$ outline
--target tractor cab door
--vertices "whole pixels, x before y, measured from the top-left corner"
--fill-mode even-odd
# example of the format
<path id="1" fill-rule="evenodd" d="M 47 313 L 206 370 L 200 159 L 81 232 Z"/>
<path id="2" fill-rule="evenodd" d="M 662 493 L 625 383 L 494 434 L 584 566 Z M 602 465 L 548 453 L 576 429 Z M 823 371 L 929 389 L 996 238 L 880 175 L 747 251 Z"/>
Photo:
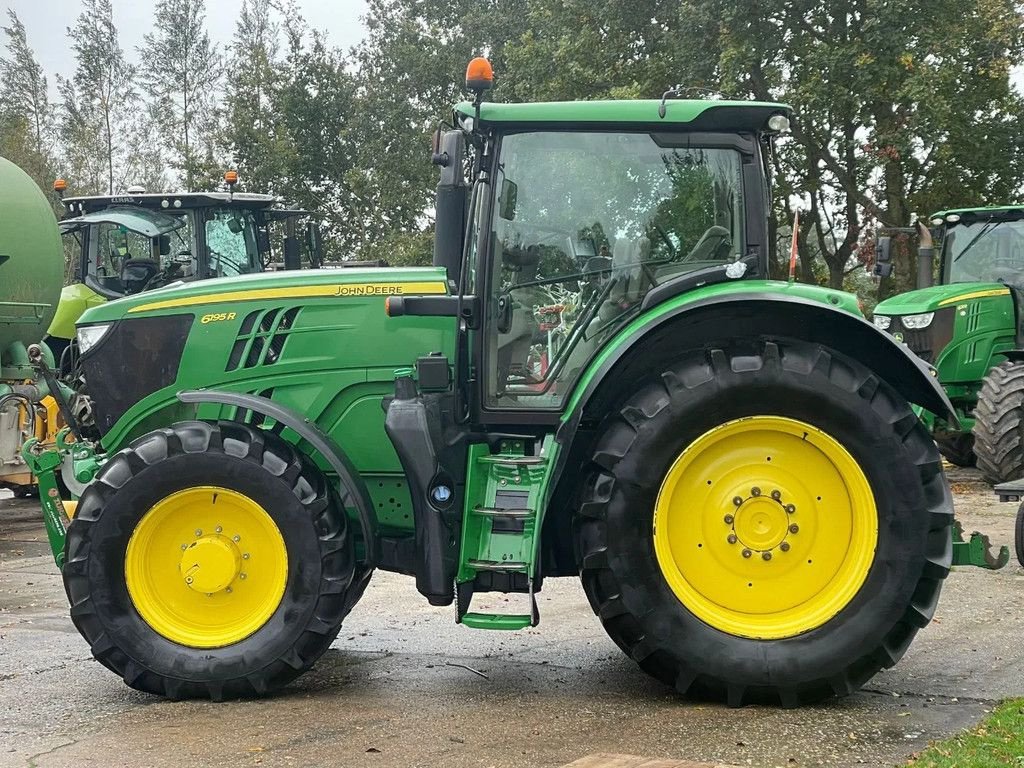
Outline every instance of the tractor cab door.
<path id="1" fill-rule="evenodd" d="M 640 312 L 652 290 L 698 272 L 717 275 L 738 262 L 737 269 L 756 275 L 759 258 L 749 257 L 747 243 L 764 241 L 747 230 L 747 207 L 763 202 L 753 140 L 721 135 L 540 131 L 512 133 L 501 138 L 490 192 L 492 203 L 478 205 L 473 227 L 486 229 L 488 236 L 478 238 L 478 292 L 485 295 L 482 328 L 478 336 L 478 359 L 483 360 L 479 421 L 485 424 L 521 420 L 523 410 L 546 413 L 555 420 L 579 376 L 611 337 Z"/>

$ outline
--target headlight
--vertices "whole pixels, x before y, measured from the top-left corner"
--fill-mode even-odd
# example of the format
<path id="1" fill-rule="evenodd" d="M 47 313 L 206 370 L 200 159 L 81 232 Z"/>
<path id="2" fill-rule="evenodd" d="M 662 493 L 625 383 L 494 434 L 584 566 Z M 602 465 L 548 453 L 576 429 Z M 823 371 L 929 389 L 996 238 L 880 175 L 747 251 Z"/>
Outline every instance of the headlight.
<path id="1" fill-rule="evenodd" d="M 875 326 L 881 330 L 886 330 L 890 327 L 891 321 L 891 317 L 882 315 L 875 314 L 873 318 L 873 322 Z"/>
<path id="2" fill-rule="evenodd" d="M 918 314 L 902 316 L 901 321 L 903 327 L 909 330 L 915 330 L 927 328 L 931 323 L 934 317 L 934 311 L 933 312 Z"/>
<path id="3" fill-rule="evenodd" d="M 77 331 L 78 346 L 81 354 L 85 354 L 99 343 L 104 337 L 113 325 L 112 323 L 97 324 L 79 327 Z"/>

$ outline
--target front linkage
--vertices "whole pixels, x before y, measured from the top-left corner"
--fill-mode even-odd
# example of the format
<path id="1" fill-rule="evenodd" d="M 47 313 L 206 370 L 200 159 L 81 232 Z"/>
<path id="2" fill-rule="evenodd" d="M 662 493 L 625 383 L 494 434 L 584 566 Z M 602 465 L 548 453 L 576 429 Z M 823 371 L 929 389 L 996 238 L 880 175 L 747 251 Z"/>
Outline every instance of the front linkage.
<path id="1" fill-rule="evenodd" d="M 62 467 L 71 469 L 76 487 L 84 487 L 96 476 L 103 462 L 89 442 L 66 442 L 69 431 L 66 427 L 57 434 L 55 446 L 49 447 L 35 438 L 29 440 L 22 446 L 22 456 L 38 483 L 40 500 L 48 539 L 55 562 L 59 569 L 63 569 L 65 558 L 66 526 L 75 512 L 77 501 L 62 499 L 57 477 Z"/>

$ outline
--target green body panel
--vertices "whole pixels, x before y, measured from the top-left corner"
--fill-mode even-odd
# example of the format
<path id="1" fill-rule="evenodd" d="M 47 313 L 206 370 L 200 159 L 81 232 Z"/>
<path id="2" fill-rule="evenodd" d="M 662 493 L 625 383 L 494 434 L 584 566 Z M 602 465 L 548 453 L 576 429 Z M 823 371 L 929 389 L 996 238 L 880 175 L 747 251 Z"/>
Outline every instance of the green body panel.
<path id="1" fill-rule="evenodd" d="M 49 327 L 48 336 L 69 340 L 75 337 L 75 325 L 86 310 L 104 303 L 108 300 L 81 283 L 74 283 L 63 288 L 57 308 Z"/>
<path id="2" fill-rule="evenodd" d="M 719 100 L 670 100 L 665 101 L 665 118 L 659 117 L 660 100 L 604 100 L 569 102 L 504 103 L 486 102 L 481 105 L 480 116 L 482 122 L 533 123 L 565 123 L 569 124 L 592 123 L 664 123 L 668 124 L 689 123 L 706 113 L 721 109 L 744 110 L 747 114 L 756 113 L 760 122 L 757 127 L 761 128 L 770 115 L 790 112 L 790 107 L 781 103 Z M 467 116 L 474 116 L 474 104 L 463 102 L 456 106 L 457 112 Z"/>
<path id="3" fill-rule="evenodd" d="M 702 287 L 674 297 L 654 307 L 625 326 L 594 358 L 578 381 L 563 416 L 566 420 L 574 413 L 590 383 L 599 375 L 603 365 L 622 345 L 626 344 L 634 332 L 685 305 L 720 296 L 746 294 L 771 294 L 779 298 L 795 298 L 813 301 L 861 317 L 861 312 L 854 294 L 802 283 L 765 280 L 739 280 Z"/>
<path id="4" fill-rule="evenodd" d="M 382 529 L 412 527 L 411 504 L 399 461 L 385 432 L 381 399 L 393 392 L 394 368 L 413 363 L 419 356 L 438 351 L 453 358 L 454 324 L 450 317 L 386 317 L 383 292 L 428 285 L 437 293 L 445 293 L 444 271 L 433 268 L 397 268 L 268 273 L 170 287 L 113 301 L 86 311 L 80 324 L 92 324 L 124 318 L 189 314 L 193 319 L 175 382 L 140 399 L 103 435 L 102 446 L 112 453 L 138 435 L 181 419 L 231 417 L 231 407 L 181 405 L 175 394 L 184 389 L 203 388 L 265 395 L 315 421 L 349 456 L 366 482 Z M 271 338 L 277 325 L 262 329 L 263 318 L 297 308 L 298 312 L 276 363 L 229 369 L 228 356 L 237 344 L 247 352 L 257 337 Z M 242 334 L 243 321 L 257 312 L 252 330 Z M 183 299 L 195 302 L 196 306 L 162 306 Z M 289 295 L 312 291 L 322 294 L 315 296 Z"/>
<path id="5" fill-rule="evenodd" d="M 23 346 L 42 341 L 56 309 L 64 272 L 64 256 L 56 218 L 47 199 L 36 183 L 18 167 L 5 159 L 0 158 L 0 270 L 0 362 L 8 348 L 16 344 Z"/>
<path id="6" fill-rule="evenodd" d="M 982 381 L 990 368 L 1004 360 L 1002 353 L 1016 348 L 1016 315 L 1013 298 L 1006 286 L 995 283 L 972 282 L 938 285 L 911 291 L 887 299 L 876 306 L 875 314 L 894 318 L 931 312 L 948 313 L 952 318 L 952 335 L 941 349 L 936 351 L 932 363 L 959 417 L 961 427 L 952 429 L 945 421 L 928 416 L 924 422 L 934 434 L 952 436 L 971 432 L 974 425 L 973 413 Z M 949 322 L 948 316 L 931 322 Z"/>

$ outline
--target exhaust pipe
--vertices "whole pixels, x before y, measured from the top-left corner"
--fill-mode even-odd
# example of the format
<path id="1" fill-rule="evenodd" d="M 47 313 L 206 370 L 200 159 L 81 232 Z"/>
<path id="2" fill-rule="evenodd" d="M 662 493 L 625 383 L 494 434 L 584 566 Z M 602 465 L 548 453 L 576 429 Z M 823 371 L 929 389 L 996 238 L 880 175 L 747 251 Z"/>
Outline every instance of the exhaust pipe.
<path id="1" fill-rule="evenodd" d="M 929 228 L 918 220 L 919 238 L 919 243 L 917 259 L 917 288 L 925 288 L 934 285 L 934 249 L 932 237 Z"/>

